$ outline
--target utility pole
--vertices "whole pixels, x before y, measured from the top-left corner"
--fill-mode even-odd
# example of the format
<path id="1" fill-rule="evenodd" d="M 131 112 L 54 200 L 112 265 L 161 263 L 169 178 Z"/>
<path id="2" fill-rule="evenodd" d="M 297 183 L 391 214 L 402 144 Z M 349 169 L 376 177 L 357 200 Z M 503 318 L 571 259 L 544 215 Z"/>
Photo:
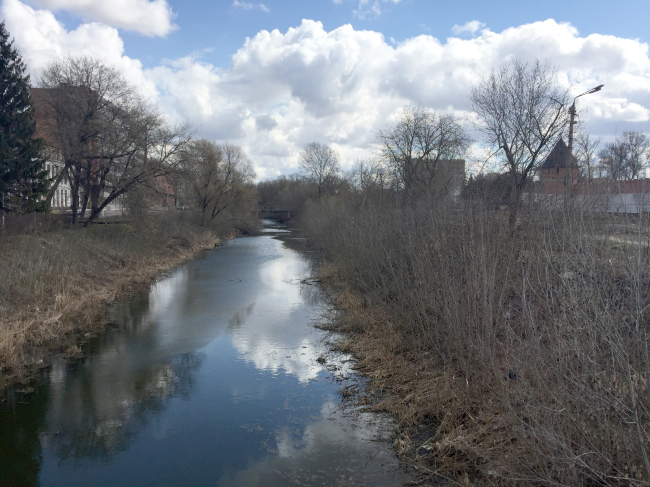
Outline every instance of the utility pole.
<path id="1" fill-rule="evenodd" d="M 577 122 L 575 121 L 576 111 L 575 102 L 577 98 L 582 96 L 600 91 L 604 85 L 602 84 L 585 92 L 575 97 L 572 104 L 569 109 L 570 120 L 569 125 L 568 150 L 565 165 L 565 195 L 564 204 L 566 213 L 568 209 L 568 200 L 571 169 L 573 160 L 572 152 L 573 148 L 574 126 Z"/>

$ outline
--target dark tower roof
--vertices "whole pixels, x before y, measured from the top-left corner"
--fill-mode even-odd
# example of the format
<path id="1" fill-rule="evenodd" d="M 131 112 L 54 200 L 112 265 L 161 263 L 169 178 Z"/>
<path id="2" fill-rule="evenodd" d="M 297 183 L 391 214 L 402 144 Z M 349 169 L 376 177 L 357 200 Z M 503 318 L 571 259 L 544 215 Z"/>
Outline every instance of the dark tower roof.
<path id="1" fill-rule="evenodd" d="M 544 162 L 541 168 L 547 168 L 566 167 L 568 152 L 568 148 L 562 138 L 560 138 Z M 572 154 L 571 161 L 571 166 L 577 166 L 577 159 Z"/>

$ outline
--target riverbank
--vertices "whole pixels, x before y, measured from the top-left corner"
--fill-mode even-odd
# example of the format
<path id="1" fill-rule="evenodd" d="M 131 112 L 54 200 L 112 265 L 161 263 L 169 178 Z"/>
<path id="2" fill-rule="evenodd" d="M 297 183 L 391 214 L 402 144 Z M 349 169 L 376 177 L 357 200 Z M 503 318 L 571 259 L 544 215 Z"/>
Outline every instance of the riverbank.
<path id="1" fill-rule="evenodd" d="M 466 413 L 458 395 L 452 392 L 455 387 L 462 392 L 467 385 L 461 378 L 443 370 L 429 354 L 414 348 L 399 330 L 399 324 L 394 322 L 391 311 L 385 307 L 369 304 L 363 296 L 352 291 L 338 278 L 335 265 L 323 265 L 320 276 L 339 313 L 333 322 L 320 327 L 337 333 L 338 339 L 332 342 L 333 350 L 353 355 L 356 360 L 355 369 L 363 376 L 369 379 L 369 386 L 364 390 L 356 390 L 354 395 L 346 398 L 359 406 L 369 411 L 387 413 L 394 417 L 399 427 L 399 434 L 394 440 L 393 446 L 402 463 L 410 467 L 419 474 L 421 485 L 433 485 L 446 484 L 468 486 L 477 484 L 476 471 L 470 466 L 480 458 L 480 454 L 469 457 L 455 445 L 453 440 L 444 439 L 443 422 L 458 422 Z M 444 462 L 444 448 L 451 452 L 452 462 Z"/>
<path id="2" fill-rule="evenodd" d="M 303 223 L 312 242 L 325 251 L 320 277 L 342 312 L 332 327 L 343 335 L 336 347 L 357 357 L 359 371 L 371 380 L 368 392 L 357 399 L 373 410 L 391 412 L 402 428 L 395 442 L 396 451 L 431 481 L 467 485 L 647 485 L 650 471 L 647 446 L 650 442 L 650 357 L 648 342 L 650 314 L 650 253 L 644 245 L 611 245 L 609 221 L 586 212 L 571 213 L 529 212 L 514 232 L 503 215 L 479 204 L 439 211 L 435 206 L 419 208 L 365 207 L 352 201 L 315 209 L 305 215 Z M 640 242 L 648 223 L 636 217 L 629 222 Z"/>
<path id="3" fill-rule="evenodd" d="M 0 388 L 28 378 L 33 371 L 47 364 L 48 358 L 57 353 L 64 353 L 72 359 L 81 353 L 79 345 L 92 336 L 103 331 L 107 323 L 104 317 L 105 306 L 126 294 L 147 287 L 164 272 L 194 258 L 203 250 L 215 247 L 220 241 L 216 234 L 197 226 L 178 215 L 159 215 L 128 222 L 92 226 L 88 228 L 71 229 L 3 236 L 0 240 L 0 372 Z"/>

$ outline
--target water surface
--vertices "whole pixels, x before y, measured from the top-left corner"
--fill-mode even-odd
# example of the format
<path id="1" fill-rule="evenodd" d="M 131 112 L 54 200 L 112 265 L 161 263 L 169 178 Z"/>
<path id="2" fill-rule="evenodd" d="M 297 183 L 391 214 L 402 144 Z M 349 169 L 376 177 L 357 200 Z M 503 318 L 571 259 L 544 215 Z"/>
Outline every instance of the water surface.
<path id="1" fill-rule="evenodd" d="M 342 407 L 338 379 L 318 359 L 328 354 L 323 332 L 313 328 L 314 321 L 323 320 L 326 307 L 320 288 L 308 279 L 315 274 L 313 256 L 305 250 L 303 241 L 286 232 L 269 232 L 262 236 L 233 240 L 171 273 L 137 298 L 119 303 L 109 310 L 113 327 L 87 346 L 85 358 L 72 365 L 59 358 L 42 376 L 32 392 L 10 391 L 0 407 L 0 486 L 170 486 L 399 485 L 406 480 L 386 440 L 393 434 L 388 419 Z"/>

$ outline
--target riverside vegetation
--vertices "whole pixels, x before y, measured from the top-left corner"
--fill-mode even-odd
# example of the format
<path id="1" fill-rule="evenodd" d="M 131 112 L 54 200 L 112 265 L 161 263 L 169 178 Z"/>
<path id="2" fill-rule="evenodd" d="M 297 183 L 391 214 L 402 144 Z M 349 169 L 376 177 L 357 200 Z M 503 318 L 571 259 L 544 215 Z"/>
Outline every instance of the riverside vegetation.
<path id="1" fill-rule="evenodd" d="M 216 246 L 221 240 L 237 235 L 241 231 L 226 222 L 208 227 L 200 226 L 192 213 L 170 210 L 159 214 L 133 214 L 121 223 L 111 223 L 83 228 L 66 227 L 62 219 L 54 215 L 17 215 L 8 217 L 6 231 L 0 240 L 0 338 L 0 387 L 29 378 L 34 369 L 44 366 L 52 353 L 64 353 L 72 359 L 81 354 L 79 345 L 90 336 L 101 332 L 107 324 L 104 313 L 105 306 L 119 297 L 147 286 L 167 270 L 195 257 L 203 250 Z"/>
<path id="2" fill-rule="evenodd" d="M 648 485 L 647 454 L 650 426 L 650 379 L 647 328 L 650 307 L 646 216 L 630 217 L 626 228 L 634 235 L 610 240 L 613 225 L 609 219 L 580 209 L 557 213 L 539 206 L 522 211 L 521 223 L 513 232 L 506 212 L 493 209 L 484 198 L 475 195 L 465 199 L 459 207 L 428 201 L 414 207 L 396 207 L 389 199 L 369 201 L 359 194 L 308 206 L 302 222 L 312 240 L 325 251 L 327 258 L 321 274 L 343 312 L 334 328 L 345 333 L 338 347 L 353 352 L 359 359 L 358 368 L 371 378 L 371 390 L 388 394 L 370 408 L 391 412 L 404 429 L 394 445 L 426 475 L 447 477 L 452 483 L 488 485 Z"/>

